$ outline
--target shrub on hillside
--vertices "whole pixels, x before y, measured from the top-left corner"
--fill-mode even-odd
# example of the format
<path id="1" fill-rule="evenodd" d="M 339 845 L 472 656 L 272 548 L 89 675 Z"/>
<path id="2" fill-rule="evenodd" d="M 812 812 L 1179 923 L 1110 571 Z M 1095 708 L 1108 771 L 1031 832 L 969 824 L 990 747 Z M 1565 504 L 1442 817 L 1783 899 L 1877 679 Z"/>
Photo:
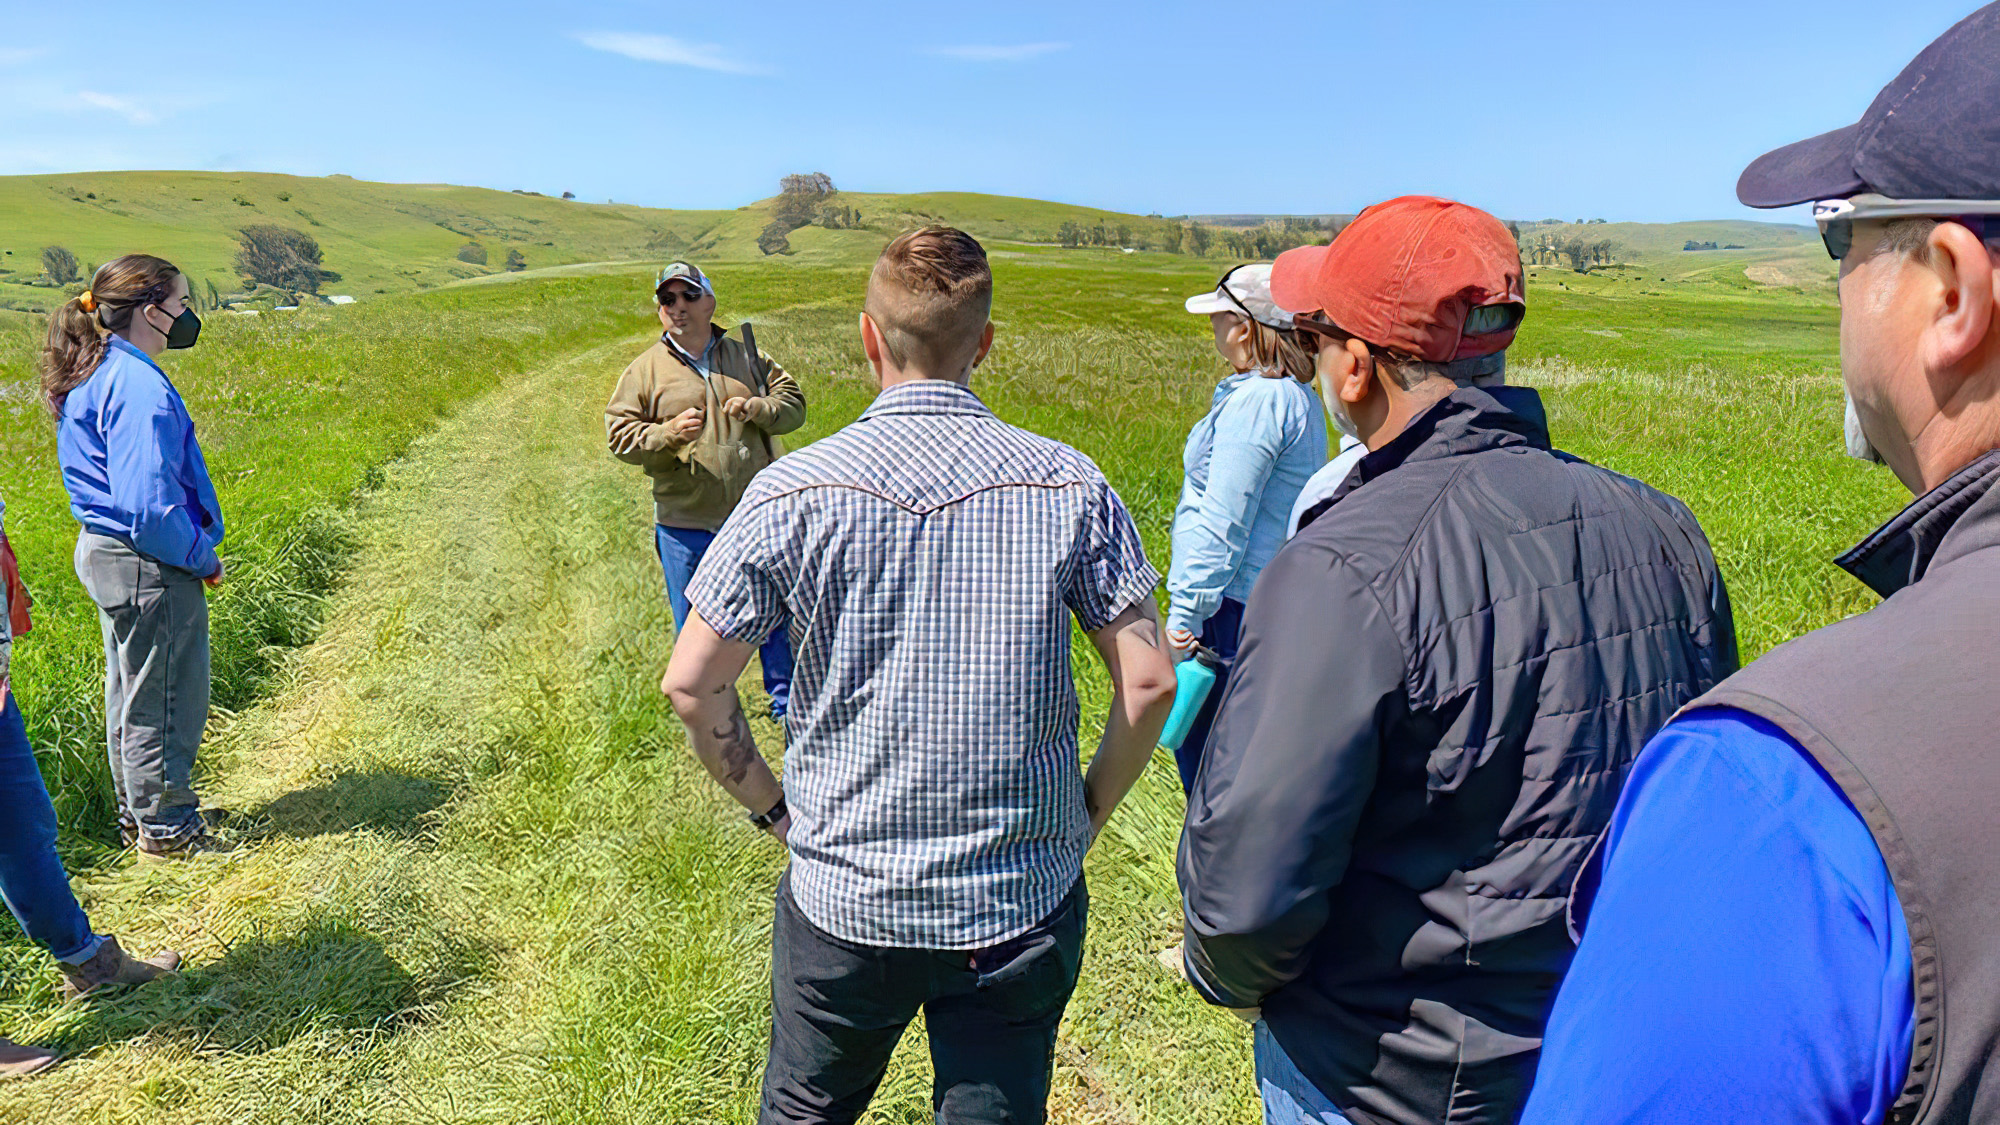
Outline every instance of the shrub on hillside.
<path id="1" fill-rule="evenodd" d="M 484 246 L 476 242 L 468 242 L 459 248 L 455 256 L 461 261 L 482 266 L 488 264 L 488 253 Z"/>
<path id="2" fill-rule="evenodd" d="M 781 219 L 768 224 L 761 233 L 757 242 L 758 248 L 767 256 L 772 255 L 790 253 L 788 234 L 791 229 Z"/>
<path id="3" fill-rule="evenodd" d="M 504 267 L 508 272 L 518 272 L 526 269 L 526 259 L 518 249 L 510 249 Z"/>
<path id="4" fill-rule="evenodd" d="M 271 224 L 257 224 L 239 230 L 239 249 L 236 260 L 237 269 L 253 282 L 298 292 L 317 293 L 321 281 L 337 279 L 338 275 L 322 269 L 322 253 L 316 241 L 303 232 Z"/>
<path id="5" fill-rule="evenodd" d="M 72 252 L 59 245 L 44 247 L 40 255 L 44 269 L 50 280 L 59 285 L 65 285 L 79 280 L 81 275 L 78 260 Z"/>

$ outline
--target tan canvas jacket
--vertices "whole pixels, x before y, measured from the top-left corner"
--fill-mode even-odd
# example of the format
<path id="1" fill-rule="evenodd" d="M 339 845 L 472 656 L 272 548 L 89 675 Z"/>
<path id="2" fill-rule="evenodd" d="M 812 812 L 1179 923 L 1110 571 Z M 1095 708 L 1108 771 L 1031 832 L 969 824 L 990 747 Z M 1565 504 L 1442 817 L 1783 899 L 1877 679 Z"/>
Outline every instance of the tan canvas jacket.
<path id="1" fill-rule="evenodd" d="M 744 343 L 713 328 L 718 341 L 711 353 L 712 373 L 706 381 L 662 339 L 625 368 L 606 410 L 608 448 L 617 459 L 643 467 L 652 480 L 657 524 L 684 529 L 716 531 L 733 509 L 751 478 L 784 451 L 776 436 L 796 430 L 806 419 L 806 400 L 796 381 L 762 351 L 766 391 L 759 396 Z M 703 428 L 693 440 L 682 443 L 663 424 L 694 406 L 704 410 Z M 735 396 L 750 399 L 750 418 L 743 420 L 726 416 L 721 405 Z"/>

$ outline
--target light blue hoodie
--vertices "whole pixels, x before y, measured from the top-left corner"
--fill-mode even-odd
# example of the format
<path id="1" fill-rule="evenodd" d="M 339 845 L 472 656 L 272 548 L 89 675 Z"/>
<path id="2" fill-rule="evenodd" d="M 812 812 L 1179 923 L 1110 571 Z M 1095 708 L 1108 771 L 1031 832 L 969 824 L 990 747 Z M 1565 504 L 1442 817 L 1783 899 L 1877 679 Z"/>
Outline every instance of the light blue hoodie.
<path id="1" fill-rule="evenodd" d="M 1172 561 L 1166 585 L 1170 596 L 1167 627 L 1197 634 L 1225 597 L 1246 601 L 1257 577 L 1286 540 L 1292 506 L 1308 478 L 1326 462 L 1328 438 L 1324 408 L 1312 388 L 1289 376 L 1269 377 L 1255 371 L 1233 375 L 1218 385 L 1208 413 L 1191 430 L 1184 453 L 1184 485 L 1172 528 Z"/>

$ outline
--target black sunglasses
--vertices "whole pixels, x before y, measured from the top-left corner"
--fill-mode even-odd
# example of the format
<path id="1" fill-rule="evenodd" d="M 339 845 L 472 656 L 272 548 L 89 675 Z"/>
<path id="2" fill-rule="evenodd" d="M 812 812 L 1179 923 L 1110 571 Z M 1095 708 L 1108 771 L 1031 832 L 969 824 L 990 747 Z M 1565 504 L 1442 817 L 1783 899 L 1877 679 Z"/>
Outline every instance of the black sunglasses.
<path id="1" fill-rule="evenodd" d="M 1852 253 L 1855 223 L 1864 219 L 1884 221 L 1912 218 L 1954 223 L 1965 227 L 1983 242 L 2000 236 L 2000 218 L 1990 214 L 1953 213 L 1943 208 L 1927 213 L 1920 208 L 1933 204 L 1876 200 L 1859 207 L 1854 201 L 1827 201 L 1817 205 L 1815 218 L 1824 245 L 1832 260 L 1841 261 Z"/>
<path id="2" fill-rule="evenodd" d="M 700 301 L 704 295 L 701 291 L 678 288 L 667 288 L 660 291 L 657 295 L 660 306 L 669 308 L 674 307 L 677 300 L 690 304 L 694 304 Z"/>

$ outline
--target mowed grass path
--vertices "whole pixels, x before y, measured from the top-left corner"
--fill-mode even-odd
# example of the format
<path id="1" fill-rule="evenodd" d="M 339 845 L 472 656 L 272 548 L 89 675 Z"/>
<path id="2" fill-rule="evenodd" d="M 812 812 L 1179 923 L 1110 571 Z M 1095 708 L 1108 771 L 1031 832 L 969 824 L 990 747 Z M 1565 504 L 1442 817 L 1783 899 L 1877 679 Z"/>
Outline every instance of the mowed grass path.
<path id="1" fill-rule="evenodd" d="M 318 640 L 258 678 L 262 700 L 221 725 L 207 752 L 210 795 L 257 826 L 254 845 L 224 861 L 161 871 L 103 866 L 81 880 L 95 917 L 140 945 L 178 944 L 193 966 L 181 979 L 81 1006 L 57 1006 L 45 959 L 17 940 L 1 948 L 0 1033 L 58 1043 L 78 1056 L 48 1079 L 0 1088 L 0 1122 L 694 1122 L 750 1120 L 763 1049 L 770 894 L 784 859 L 699 771 L 655 686 L 671 645 L 641 475 L 603 455 L 598 410 L 618 369 L 647 337 L 579 339 L 524 374 L 498 372 L 494 389 L 415 442 L 356 508 L 332 512 L 350 567 L 325 607 Z M 1749 653 L 1869 602 L 1822 561 L 1899 501 L 1886 476 L 1840 460 L 1829 312 L 1823 304 L 1614 300 L 1539 292 L 1518 375 L 1546 387 L 1558 443 L 1688 498 L 1708 528 L 1736 591 Z M 1001 261 L 1000 341 L 977 386 L 1004 418 L 1073 443 L 1098 459 L 1127 500 L 1163 569 L 1182 439 L 1219 373 L 1200 324 L 1177 307 L 1214 269 L 1145 270 Z M 1060 1122 L 1246 1122 L 1256 1119 L 1245 1028 L 1200 1004 L 1151 960 L 1178 930 L 1172 860 L 1182 801 L 1164 762 L 1144 780 L 1088 863 L 1094 898 L 1089 958 L 1064 1031 L 1055 1107 Z M 777 265 L 741 277 L 760 294 L 760 340 L 806 379 L 814 416 L 803 442 L 851 420 L 871 398 L 854 337 L 859 271 L 791 272 Z M 874 1122 L 928 1120 L 928 1067 L 913 1035 L 878 1100 Z M 1107 703 L 1102 673 L 1078 650 L 1087 745 Z M 530 297 L 612 295 L 606 281 L 522 284 Z M 67 704 L 79 707 L 89 650 L 79 640 L 64 654 Z M 72 598 L 60 596 L 48 643 L 88 629 Z M 31 552 L 53 565 L 63 547 L 53 526 Z M 778 732 L 760 722 L 759 739 L 775 755 Z"/>
<path id="2" fill-rule="evenodd" d="M 23 1004 L 40 1017 L 8 1029 L 82 1054 L 43 1082 L 0 1087 L 0 1120 L 97 1122 L 740 1121 L 751 1119 L 763 1048 L 770 896 L 784 859 L 703 775 L 655 688 L 671 635 L 649 539 L 644 480 L 603 455 L 597 401 L 636 340 L 587 352 L 490 395 L 417 444 L 355 516 L 356 564 L 328 608 L 320 640 L 294 659 L 273 698 L 243 715 L 210 745 L 211 798 L 262 825 L 262 838 L 240 855 L 213 863 L 111 873 L 88 886 L 93 907 L 128 932 L 188 950 L 194 968 L 178 980 L 82 1007 Z M 1240 1025 L 1178 991 L 1150 956 L 1173 937 L 1172 853 L 1181 803 L 1169 769 L 1158 769 L 1092 858 L 1095 900 L 1091 955 L 1063 1045 L 1058 1118 L 1068 1121 L 1249 1120 L 1247 1037 Z M 928 1066 L 914 1035 L 878 1101 L 873 1121 L 928 1121 Z M 852 417 L 870 390 L 855 380 L 826 388 L 815 408 Z M 1107 703 L 1101 674 L 1085 684 L 1086 738 Z M 759 722 L 759 740 L 775 752 L 779 732 Z"/>

